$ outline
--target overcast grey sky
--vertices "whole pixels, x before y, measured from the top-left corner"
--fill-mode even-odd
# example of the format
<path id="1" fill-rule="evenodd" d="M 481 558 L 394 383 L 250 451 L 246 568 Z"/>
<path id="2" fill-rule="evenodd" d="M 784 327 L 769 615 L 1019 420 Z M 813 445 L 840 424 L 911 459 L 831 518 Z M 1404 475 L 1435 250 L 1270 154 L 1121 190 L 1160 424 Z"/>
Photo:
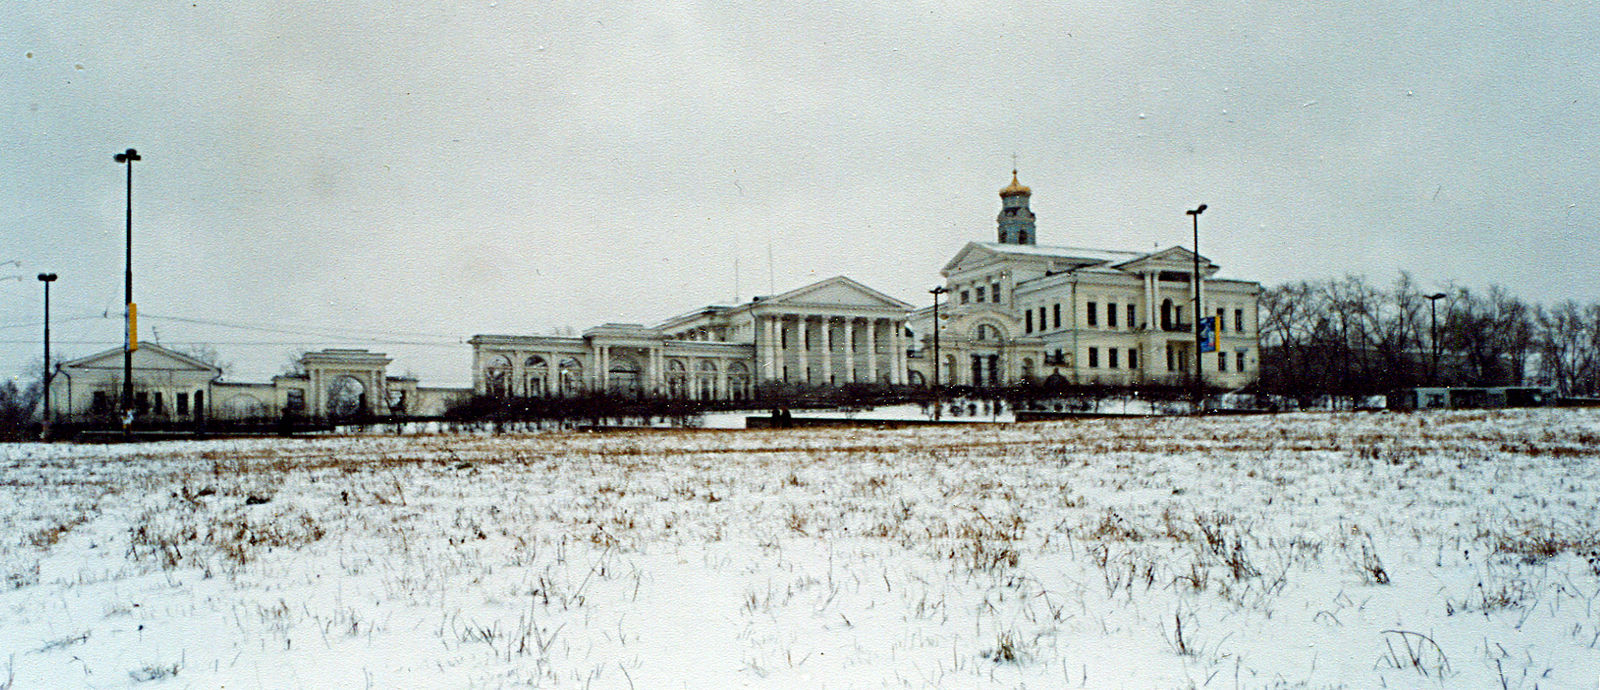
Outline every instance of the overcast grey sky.
<path id="1" fill-rule="evenodd" d="M 58 353 L 73 357 L 116 346 L 122 299 L 124 170 L 111 155 L 132 146 L 145 158 L 135 166 L 135 288 L 144 339 L 175 346 L 211 341 L 242 379 L 274 374 L 297 348 L 343 345 L 386 351 L 429 384 L 465 384 L 471 350 L 456 343 L 475 333 L 541 333 L 611 321 L 654 322 L 676 313 L 841 274 L 920 305 L 941 266 L 966 240 L 990 240 L 1013 155 L 1032 190 L 1041 243 L 1128 249 L 1190 243 L 1185 209 L 1207 202 L 1200 248 L 1231 276 L 1270 284 L 1359 273 L 1386 283 L 1404 268 L 1426 286 L 1498 284 L 1531 301 L 1600 300 L 1596 202 L 1600 197 L 1600 8 L 1593 3 L 1384 3 L 877 3 L 864 5 L 446 2 L 396 10 L 350 3 L 7 3 L 1 28 L 0 245 L 0 274 L 26 277 L 0 285 L 0 373 L 18 373 L 39 355 L 40 270 L 61 274 L 51 293 Z M 157 317 L 258 324 L 273 331 L 229 329 Z M 371 339 L 366 345 L 310 334 L 333 330 Z"/>

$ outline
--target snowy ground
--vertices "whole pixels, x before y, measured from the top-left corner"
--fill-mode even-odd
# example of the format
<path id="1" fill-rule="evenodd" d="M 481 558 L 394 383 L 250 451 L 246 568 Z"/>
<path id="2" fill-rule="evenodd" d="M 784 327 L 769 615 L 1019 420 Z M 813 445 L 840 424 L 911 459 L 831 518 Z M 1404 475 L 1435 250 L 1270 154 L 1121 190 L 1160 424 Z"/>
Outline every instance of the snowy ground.
<path id="1" fill-rule="evenodd" d="M 870 430 L 670 431 L 494 437 L 365 437 L 99 446 L 0 444 L 0 687 L 730 687 L 1597 687 L 1600 655 L 1600 411 L 1541 410 L 1485 413 L 1318 414 L 1206 419 L 1153 418 Z"/>

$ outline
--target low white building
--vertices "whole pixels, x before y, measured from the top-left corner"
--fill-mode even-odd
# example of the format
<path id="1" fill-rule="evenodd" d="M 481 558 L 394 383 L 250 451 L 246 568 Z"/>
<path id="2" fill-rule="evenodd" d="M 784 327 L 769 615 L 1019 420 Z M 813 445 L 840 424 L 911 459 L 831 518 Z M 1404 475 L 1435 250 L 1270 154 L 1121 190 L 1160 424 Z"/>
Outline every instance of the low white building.
<path id="1" fill-rule="evenodd" d="M 462 389 L 420 387 L 416 378 L 388 376 L 385 369 L 391 360 L 385 355 L 364 350 L 328 349 L 303 354 L 298 363 L 303 373 L 277 376 L 267 383 L 227 382 L 218 366 L 150 343 L 141 343 L 132 355 L 133 407 L 140 422 L 194 422 L 208 420 L 274 419 L 284 415 L 315 418 L 336 418 L 369 415 L 437 415 L 470 392 Z M 124 375 L 123 349 L 119 347 L 60 364 L 53 375 L 50 390 L 52 412 L 56 421 L 116 421 L 122 406 Z"/>

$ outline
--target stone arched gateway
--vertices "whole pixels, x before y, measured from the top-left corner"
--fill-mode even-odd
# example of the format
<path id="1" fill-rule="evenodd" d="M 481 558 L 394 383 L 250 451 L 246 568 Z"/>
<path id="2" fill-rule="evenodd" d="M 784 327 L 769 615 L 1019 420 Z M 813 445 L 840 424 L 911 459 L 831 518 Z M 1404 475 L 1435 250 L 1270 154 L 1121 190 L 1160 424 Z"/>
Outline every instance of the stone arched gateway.
<path id="1" fill-rule="evenodd" d="M 314 417 L 344 417 L 388 414 L 389 399 L 385 369 L 392 360 L 385 355 L 364 350 L 326 349 L 304 354 L 299 362 L 305 370 L 309 389 L 305 397 L 309 407 L 307 413 Z"/>

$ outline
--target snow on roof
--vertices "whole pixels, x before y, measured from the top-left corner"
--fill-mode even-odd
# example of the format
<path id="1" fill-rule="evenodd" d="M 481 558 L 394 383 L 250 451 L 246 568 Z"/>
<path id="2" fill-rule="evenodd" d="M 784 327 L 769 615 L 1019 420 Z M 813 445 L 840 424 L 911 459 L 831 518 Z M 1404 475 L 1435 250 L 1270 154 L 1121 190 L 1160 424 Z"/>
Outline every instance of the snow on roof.
<path id="1" fill-rule="evenodd" d="M 1098 262 L 1118 262 L 1131 260 L 1147 255 L 1143 252 L 1041 245 L 1023 245 L 994 242 L 978 242 L 979 246 L 999 253 L 1067 259 L 1077 259 Z"/>

